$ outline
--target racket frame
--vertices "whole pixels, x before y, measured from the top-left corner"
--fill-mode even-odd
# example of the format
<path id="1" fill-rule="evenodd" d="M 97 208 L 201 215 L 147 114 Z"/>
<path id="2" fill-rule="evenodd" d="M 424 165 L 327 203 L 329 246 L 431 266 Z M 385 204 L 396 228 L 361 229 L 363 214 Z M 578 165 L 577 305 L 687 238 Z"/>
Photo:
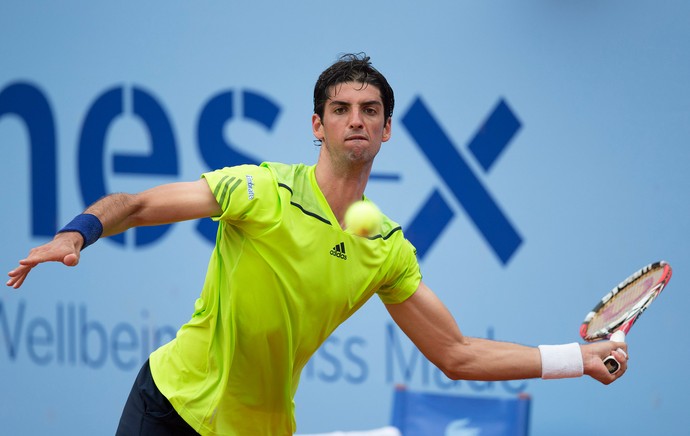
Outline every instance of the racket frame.
<path id="1" fill-rule="evenodd" d="M 583 339 L 588 342 L 610 338 L 615 331 L 619 330 L 627 334 L 632 326 L 641 315 L 661 292 L 671 278 L 672 270 L 669 264 L 664 261 L 659 261 L 650 264 L 635 272 L 604 296 L 601 300 L 587 315 L 580 328 L 580 334 Z M 630 285 L 649 272 L 658 269 L 663 269 L 661 276 L 646 297 L 637 302 L 632 308 L 627 311 L 619 318 L 598 330 L 594 332 L 587 333 L 590 323 L 600 310 L 604 308 L 609 302 Z"/>

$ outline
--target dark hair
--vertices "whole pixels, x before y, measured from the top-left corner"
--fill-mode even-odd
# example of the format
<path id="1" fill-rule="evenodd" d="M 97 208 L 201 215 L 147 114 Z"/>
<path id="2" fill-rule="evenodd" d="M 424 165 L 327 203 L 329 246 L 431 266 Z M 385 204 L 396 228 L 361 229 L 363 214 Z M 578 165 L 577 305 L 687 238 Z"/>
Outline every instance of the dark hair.
<path id="1" fill-rule="evenodd" d="M 372 85 L 379 89 L 384 107 L 384 120 L 388 120 L 392 116 L 394 105 L 394 94 L 392 89 L 383 75 L 373 67 L 368 56 L 362 52 L 357 54 L 347 54 L 340 56 L 337 61 L 324 71 L 320 75 L 315 85 L 314 92 L 314 113 L 323 119 L 325 104 L 329 97 L 329 91 L 332 86 L 348 82 L 356 82 L 368 85 Z"/>

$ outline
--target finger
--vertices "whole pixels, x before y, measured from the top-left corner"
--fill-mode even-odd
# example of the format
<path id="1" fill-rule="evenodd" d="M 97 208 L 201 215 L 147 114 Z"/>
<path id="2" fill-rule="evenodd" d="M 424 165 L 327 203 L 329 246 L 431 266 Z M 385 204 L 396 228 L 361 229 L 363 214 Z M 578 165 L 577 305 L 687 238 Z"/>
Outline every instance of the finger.
<path id="1" fill-rule="evenodd" d="M 628 354 L 621 348 L 617 348 L 619 349 L 614 350 L 618 353 L 623 356 L 625 360 L 628 360 Z"/>
<path id="2" fill-rule="evenodd" d="M 627 353 L 621 349 L 616 350 L 612 351 L 612 355 L 616 360 L 619 364 L 619 370 L 612 374 L 617 378 L 621 377 L 627 370 L 628 360 Z"/>
<path id="3" fill-rule="evenodd" d="M 19 263 L 21 267 L 26 267 L 31 268 L 37 265 L 42 262 L 45 262 L 46 260 L 32 256 L 28 257 L 28 258 L 20 260 Z"/>
<path id="4" fill-rule="evenodd" d="M 79 261 L 79 256 L 76 254 L 72 253 L 65 256 L 62 261 L 64 265 L 69 266 L 75 266 L 77 265 Z"/>
<path id="5" fill-rule="evenodd" d="M 27 271 L 31 269 L 31 267 L 22 265 L 9 272 L 8 271 L 8 276 L 13 277 L 17 277 L 23 274 L 26 274 Z"/>
<path id="6" fill-rule="evenodd" d="M 24 259 L 20 259 L 19 264 L 23 266 L 33 267 L 41 263 L 53 261 L 61 261 L 61 254 L 56 252 L 51 252 L 40 251 L 31 253 Z"/>
<path id="7" fill-rule="evenodd" d="M 612 351 L 612 355 L 614 355 L 615 356 L 617 360 L 622 361 L 620 362 L 629 360 L 628 354 L 622 348 L 618 348 L 618 349 Z"/>
<path id="8" fill-rule="evenodd" d="M 22 274 L 18 274 L 8 280 L 7 285 L 12 287 L 16 289 L 20 287 L 28 274 L 28 270 Z"/>
<path id="9" fill-rule="evenodd" d="M 29 273 L 31 271 L 32 267 L 24 265 L 20 265 L 20 266 L 9 272 L 8 275 L 10 278 L 7 282 L 7 286 L 11 286 L 15 288 L 19 288 L 22 284 Z"/>
<path id="10" fill-rule="evenodd" d="M 14 289 L 17 289 L 21 287 L 25 280 L 28 274 L 28 272 L 24 274 L 23 274 L 13 286 Z"/>
<path id="11" fill-rule="evenodd" d="M 31 249 L 27 257 L 19 261 L 20 266 L 24 266 L 33 267 L 41 263 L 56 261 L 62 261 L 66 253 L 72 253 L 72 250 L 65 250 L 65 247 L 59 245 L 52 241 L 51 243 Z"/>

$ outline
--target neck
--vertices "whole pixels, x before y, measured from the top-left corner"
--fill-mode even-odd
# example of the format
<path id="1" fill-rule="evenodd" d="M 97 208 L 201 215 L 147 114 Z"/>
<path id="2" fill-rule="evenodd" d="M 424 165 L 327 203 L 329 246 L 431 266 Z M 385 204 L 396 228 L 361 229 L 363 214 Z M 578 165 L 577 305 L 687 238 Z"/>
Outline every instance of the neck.
<path id="1" fill-rule="evenodd" d="M 342 227 L 345 213 L 348 207 L 354 202 L 362 199 L 369 177 L 371 170 L 371 163 L 361 168 L 350 168 L 346 170 L 339 170 L 332 168 L 320 159 L 315 168 L 315 174 L 316 180 L 332 211 Z"/>

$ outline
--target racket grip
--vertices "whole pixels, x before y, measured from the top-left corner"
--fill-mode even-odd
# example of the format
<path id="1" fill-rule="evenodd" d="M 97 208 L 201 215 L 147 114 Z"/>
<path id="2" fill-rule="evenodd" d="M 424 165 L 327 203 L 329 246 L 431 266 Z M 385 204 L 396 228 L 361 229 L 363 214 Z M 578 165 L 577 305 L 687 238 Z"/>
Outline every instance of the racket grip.
<path id="1" fill-rule="evenodd" d="M 620 368 L 620 364 L 615 357 L 611 356 L 607 356 L 603 361 L 608 370 L 610 374 L 616 373 Z M 621 330 L 618 330 L 612 334 L 609 341 L 618 342 L 625 342 L 625 338 L 626 336 L 625 332 Z"/>
<path id="2" fill-rule="evenodd" d="M 618 330 L 612 334 L 610 338 L 611 341 L 618 342 L 625 342 L 626 335 L 624 331 L 620 330 Z"/>

